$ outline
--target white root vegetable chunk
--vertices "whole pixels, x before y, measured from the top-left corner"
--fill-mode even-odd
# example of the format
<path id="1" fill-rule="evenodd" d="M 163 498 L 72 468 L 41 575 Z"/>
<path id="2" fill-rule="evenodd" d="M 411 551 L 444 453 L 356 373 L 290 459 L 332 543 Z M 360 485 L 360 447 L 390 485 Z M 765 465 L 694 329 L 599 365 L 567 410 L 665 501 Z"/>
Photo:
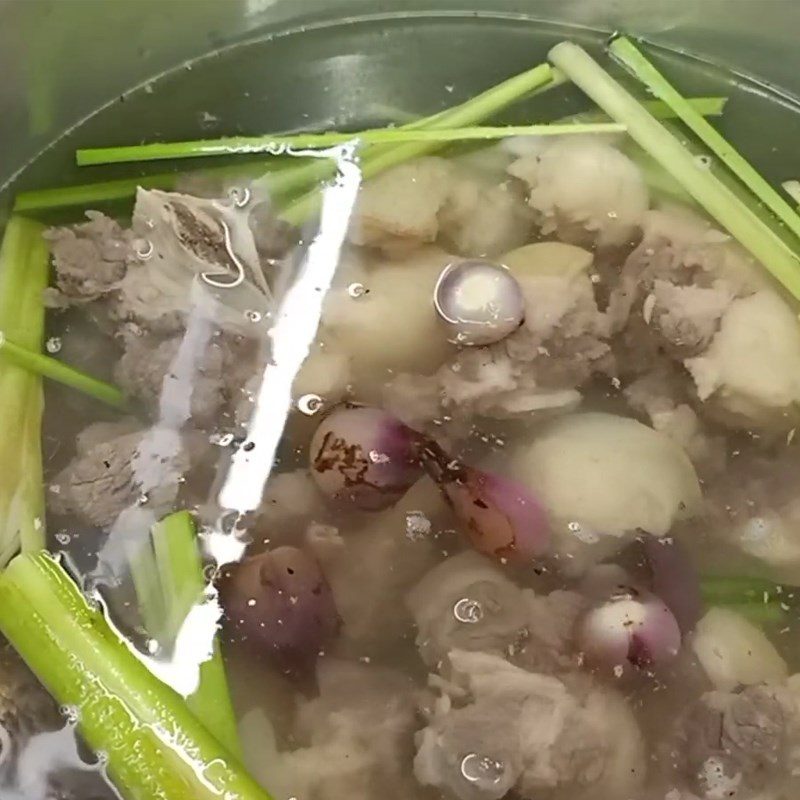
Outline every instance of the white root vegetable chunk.
<path id="1" fill-rule="evenodd" d="M 790 429 L 797 421 L 796 405 L 800 399 L 800 324 L 794 312 L 776 293 L 765 290 L 733 301 L 723 315 L 719 329 L 705 353 L 684 363 L 694 378 L 700 400 L 709 400 L 726 415 L 741 424 Z"/>
<path id="2" fill-rule="evenodd" d="M 633 161 L 599 137 L 570 137 L 547 143 L 539 152 L 524 157 L 510 164 L 508 172 L 526 182 L 530 186 L 529 205 L 539 213 L 543 233 L 559 232 L 560 237 L 576 241 L 594 240 L 601 245 L 622 244 L 631 237 L 649 206 L 649 196 L 643 176 Z"/>
<path id="3" fill-rule="evenodd" d="M 477 179 L 472 176 L 461 176 L 454 181 L 446 203 L 440 214 L 440 235 L 446 244 L 461 255 L 472 257 L 485 256 L 492 257 L 506 250 L 522 245 L 529 237 L 533 223 L 531 210 L 516 187 L 507 184 Z"/>
<path id="4" fill-rule="evenodd" d="M 386 379 L 386 370 L 423 372 L 431 371 L 441 364 L 451 347 L 435 313 L 432 300 L 435 284 L 443 268 L 456 258 L 439 248 L 427 247 L 415 251 L 411 257 L 400 259 L 381 259 L 373 263 L 349 265 L 326 299 L 323 315 L 323 337 L 335 339 L 336 352 L 349 354 L 356 378 L 371 375 L 374 381 L 377 372 L 380 380 Z M 357 296 L 353 296 L 355 284 Z"/>
<path id="5" fill-rule="evenodd" d="M 553 529 L 556 552 L 575 559 L 588 549 L 604 556 L 621 547 L 624 535 L 639 529 L 657 536 L 665 535 L 678 519 L 691 516 L 699 510 L 701 491 L 696 473 L 685 452 L 666 436 L 633 419 L 602 413 L 586 413 L 565 416 L 550 423 L 528 444 L 518 448 L 509 461 L 511 474 L 536 492 L 548 511 Z"/>
<path id="6" fill-rule="evenodd" d="M 796 500 L 777 510 L 765 509 L 762 514 L 749 518 L 732 529 L 728 529 L 729 537 L 745 552 L 764 561 L 776 569 L 775 578 L 794 582 L 800 579 L 800 501 Z"/>
<path id="7" fill-rule="evenodd" d="M 428 157 L 403 164 L 367 181 L 361 189 L 349 232 L 349 240 L 354 244 L 378 248 L 390 253 L 408 252 L 418 246 L 433 243 L 437 238 L 463 256 L 491 256 L 524 243 L 528 238 L 533 222 L 533 214 L 518 186 L 506 178 L 503 163 L 489 170 L 467 163 L 460 167 L 444 158 Z"/>
<path id="8" fill-rule="evenodd" d="M 309 354 L 293 382 L 292 395 L 295 402 L 304 396 L 310 394 L 317 395 L 329 404 L 338 403 L 347 393 L 347 388 L 350 381 L 350 356 L 337 350 L 335 346 L 328 344 L 323 347 L 315 346 Z"/>
<path id="9" fill-rule="evenodd" d="M 519 278 L 532 277 L 556 277 L 564 279 L 570 279 L 587 273 L 593 262 L 593 256 L 591 252 L 577 246 L 560 242 L 540 242 L 526 245 L 505 253 L 499 260 Z"/>
<path id="10" fill-rule="evenodd" d="M 709 678 L 718 690 L 729 691 L 740 685 L 749 685 L 761 683 L 782 683 L 789 676 L 786 663 L 762 631 L 739 614 L 724 608 L 711 608 L 697 624 L 692 640 L 692 649 Z"/>
<path id="11" fill-rule="evenodd" d="M 349 234 L 350 241 L 357 245 L 388 247 L 405 247 L 434 242 L 439 232 L 438 214 L 450 193 L 453 169 L 447 161 L 437 158 L 423 158 L 394 168 L 370 180 L 362 187 L 354 213 Z"/>

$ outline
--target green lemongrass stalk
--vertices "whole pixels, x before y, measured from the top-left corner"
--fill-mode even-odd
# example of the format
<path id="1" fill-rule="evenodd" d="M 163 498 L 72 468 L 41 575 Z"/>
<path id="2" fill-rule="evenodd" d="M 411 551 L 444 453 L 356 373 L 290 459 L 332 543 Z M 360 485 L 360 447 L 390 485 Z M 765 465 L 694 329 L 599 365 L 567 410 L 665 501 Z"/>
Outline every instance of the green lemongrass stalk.
<path id="1" fill-rule="evenodd" d="M 81 207 L 86 208 L 98 204 L 133 198 L 138 187 L 168 190 L 173 188 L 180 173 L 166 173 L 156 175 L 122 179 L 79 185 L 28 191 L 16 195 L 13 208 L 16 213 L 26 213 L 73 207 Z"/>
<path id="2" fill-rule="evenodd" d="M 272 153 L 277 157 L 286 153 L 288 149 L 298 150 L 326 148 L 353 141 L 366 145 L 375 144 L 395 144 L 420 141 L 449 142 L 485 139 L 498 139 L 510 136 L 533 135 L 557 135 L 579 133 L 611 133 L 624 132 L 624 126 L 614 123 L 556 123 L 522 126 L 472 127 L 456 129 L 396 128 L 371 129 L 349 133 L 334 132 L 293 134 L 288 136 L 234 137 L 212 140 L 203 140 L 121 147 L 77 150 L 78 166 L 244 154 Z"/>
<path id="3" fill-rule="evenodd" d="M 429 127 L 436 129 L 447 128 L 453 129 L 474 125 L 492 116 L 524 95 L 536 89 L 552 85 L 552 69 L 547 65 L 540 65 L 505 82 L 437 117 Z M 435 151 L 443 143 L 421 141 L 402 144 L 365 153 L 360 162 L 362 176 L 365 180 L 390 168 Z M 301 224 L 318 211 L 321 199 L 320 187 L 315 187 L 282 209 L 281 217 L 293 224 Z"/>
<path id="4" fill-rule="evenodd" d="M 116 408 L 126 408 L 126 400 L 122 391 L 115 386 L 90 376 L 56 359 L 27 349 L 8 339 L 4 331 L 0 330 L 0 360 L 5 360 L 33 374 L 45 377 L 75 389 L 106 404 Z"/>
<path id="5" fill-rule="evenodd" d="M 774 600 L 780 601 L 784 594 L 793 592 L 791 587 L 784 588 L 782 584 L 766 579 L 741 576 L 734 576 L 721 575 L 717 576 L 704 576 L 701 580 L 701 589 L 704 597 L 721 601 L 741 602 L 746 599 L 755 599 L 762 603 Z"/>
<path id="6" fill-rule="evenodd" d="M 662 168 L 659 163 L 639 147 L 632 143 L 630 147 L 625 148 L 626 153 L 638 166 L 651 193 L 687 206 L 696 206 L 695 200 L 673 176 Z"/>
<path id="7" fill-rule="evenodd" d="M 491 117 L 524 97 L 551 89 L 563 82 L 563 77 L 548 65 L 544 64 L 509 79 L 459 105 L 413 123 L 406 128 L 445 129 L 456 129 L 477 124 Z M 320 188 L 317 183 L 333 176 L 337 170 L 334 160 L 329 157 L 316 159 L 311 163 L 277 175 L 266 174 L 256 185 L 267 190 L 279 201 L 290 199 L 299 191 L 306 193 L 295 199 L 283 216 L 290 221 L 302 222 L 318 209 Z M 364 149 L 360 161 L 363 172 L 372 163 L 389 165 L 370 168 L 373 174 L 418 156 L 433 152 L 445 144 L 438 142 L 413 142 L 402 145 L 372 145 Z"/>
<path id="8" fill-rule="evenodd" d="M 34 375 L 19 376 L 18 388 L 22 391 L 22 384 L 28 385 L 24 395 L 26 405 L 24 427 L 20 435 L 21 445 L 19 454 L 20 486 L 14 517 L 19 520 L 19 547 L 25 552 L 38 550 L 45 545 L 45 506 L 42 452 L 42 424 L 44 409 L 44 398 L 41 378 Z M 41 349 L 45 327 L 45 313 L 43 299 L 43 286 L 47 283 L 49 271 L 49 250 L 38 225 L 26 224 L 29 245 L 25 274 L 20 276 L 23 285 L 17 298 L 19 305 L 8 309 L 11 319 L 4 308 L 2 315 L 22 342 L 33 348 Z M 16 311 L 17 323 L 12 319 Z M 0 286 L 0 293 L 6 290 Z"/>
<path id="9" fill-rule="evenodd" d="M 34 387 L 30 394 L 30 401 L 25 418 L 25 426 L 22 432 L 22 449 L 19 454 L 20 468 L 23 477 L 19 500 L 19 549 L 23 552 L 34 552 L 45 546 L 45 496 L 43 475 L 42 440 L 42 421 L 44 409 L 44 400 L 40 385 Z"/>
<path id="10" fill-rule="evenodd" d="M 129 560 L 131 575 L 144 628 L 148 635 L 157 641 L 162 649 L 171 650 L 182 625 L 193 607 L 204 598 L 205 581 L 196 538 L 196 530 L 192 517 L 186 512 L 178 512 L 167 517 L 156 525 L 144 545 L 132 550 Z M 210 731 L 232 752 L 238 756 L 241 751 L 233 708 L 220 649 L 216 640 L 212 658 L 200 666 L 200 682 L 198 688 L 187 700 L 189 707 Z"/>
<path id="11" fill-rule="evenodd" d="M 23 192 L 16 197 L 14 207 L 19 212 L 39 212 L 61 208 L 85 206 L 134 198 L 137 187 L 169 190 L 174 188 L 176 180 L 184 173 L 165 173 L 138 178 L 115 180 L 74 186 Z M 480 115 L 479 121 L 515 102 L 553 88 L 564 82 L 565 78 L 556 70 L 549 69 L 550 79 L 542 84 L 540 67 L 502 82 L 463 104 L 411 122 L 403 128 L 416 129 L 436 126 L 454 128 L 460 126 L 450 122 L 453 114 L 473 104 L 487 108 L 487 113 Z M 335 174 L 335 166 L 330 159 L 315 158 L 299 165 L 293 164 L 280 169 L 286 160 L 272 159 L 260 167 L 269 171 L 258 183 L 279 198 L 285 198 L 297 191 L 303 191 Z M 223 167 L 202 171 L 202 175 L 231 173 L 234 168 Z M 251 175 L 258 170 L 258 165 L 252 164 L 244 168 L 238 167 L 244 175 Z M 382 149 L 386 149 L 386 145 L 376 145 L 366 149 L 365 157 Z"/>
<path id="12" fill-rule="evenodd" d="M 795 594 L 797 588 L 766 579 L 738 576 L 711 575 L 703 577 L 700 582 L 701 596 L 706 607 L 723 607 L 740 614 L 758 625 L 775 625 L 785 623 L 796 613 L 798 599 Z"/>
<path id="13" fill-rule="evenodd" d="M 699 167 L 694 156 L 628 92 L 579 46 L 568 42 L 564 42 L 551 49 L 550 56 L 552 62 L 605 111 L 615 121 L 627 125 L 629 135 L 686 189 L 704 209 L 752 254 L 796 298 L 800 299 L 800 261 L 795 253 L 771 227 L 751 210 L 736 194 L 709 170 Z"/>
<path id="14" fill-rule="evenodd" d="M 14 198 L 14 211 L 18 213 L 42 212 L 73 207 L 89 208 L 101 204 L 134 199 L 137 188 L 168 190 L 174 190 L 180 179 L 190 176 L 213 179 L 226 178 L 238 178 L 249 179 L 262 174 L 267 167 L 277 172 L 294 167 L 285 160 L 272 159 L 268 162 L 258 160 L 245 164 L 219 166 L 200 170 L 180 171 L 153 174 L 134 178 L 127 178 L 70 186 L 22 192 Z"/>
<path id="15" fill-rule="evenodd" d="M 669 106 L 675 114 L 750 191 L 797 236 L 800 237 L 800 216 L 735 148 L 709 123 L 690 104 L 645 57 L 630 40 L 623 37 L 614 40 L 608 47 L 612 57 L 640 81 L 654 95 Z"/>
<path id="16" fill-rule="evenodd" d="M 268 163 L 263 162 L 253 163 L 246 167 L 217 167 L 203 170 L 199 173 L 173 172 L 63 187 L 22 192 L 15 197 L 14 212 L 40 212 L 73 207 L 86 207 L 118 201 L 133 200 L 137 188 L 170 190 L 174 189 L 178 180 L 188 174 L 196 174 L 212 177 L 216 175 L 240 175 L 251 178 L 265 169 L 273 169 L 285 163 L 272 158 Z M 696 111 L 706 116 L 717 116 L 721 114 L 727 101 L 727 97 L 698 97 L 687 99 Z M 601 111 L 587 111 L 556 120 L 560 124 L 609 122 L 609 117 Z M 313 163 L 300 165 L 285 165 L 287 170 L 312 168 L 311 181 L 329 177 L 333 170 L 328 164 Z M 645 101 L 644 106 L 659 119 L 675 118 L 674 112 L 662 101 Z M 431 125 L 444 112 L 425 118 L 418 118 L 408 115 L 407 127 Z M 554 69 L 552 81 L 531 94 L 550 89 L 566 80 Z"/>
<path id="17" fill-rule="evenodd" d="M 709 123 L 693 109 L 691 105 L 644 56 L 629 39 L 622 37 L 610 43 L 609 51 L 615 60 L 646 86 L 648 90 L 670 107 L 676 115 L 741 182 L 777 217 L 796 235 L 800 237 L 800 218 L 792 207 L 767 183 L 750 163 Z"/>
<path id="18" fill-rule="evenodd" d="M 712 117 L 721 116 L 729 99 L 724 96 L 709 96 L 685 98 L 686 101 L 696 113 L 706 117 Z M 654 117 L 660 120 L 675 119 L 679 116 L 667 103 L 661 100 L 647 100 L 642 102 L 643 107 Z M 609 121 L 609 116 L 601 110 L 592 110 L 573 114 L 556 121 L 562 123 L 569 122 L 588 123 Z"/>
<path id="19" fill-rule="evenodd" d="M 448 121 L 452 108 L 428 117 L 417 119 L 397 128 L 385 127 L 347 133 L 336 131 L 320 133 L 267 134 L 259 136 L 228 136 L 215 139 L 201 139 L 179 142 L 165 142 L 117 147 L 90 147 L 78 149 L 75 153 L 75 161 L 79 167 L 151 161 L 159 161 L 218 156 L 266 154 L 277 156 L 285 154 L 287 149 L 303 150 L 331 147 L 358 139 L 365 144 L 396 144 L 400 142 L 426 140 L 437 136 L 423 133 L 425 129 L 433 127 L 445 129 L 447 125 L 438 124 Z M 547 80 L 534 82 L 529 88 L 526 82 L 529 72 L 517 76 L 468 101 L 470 103 L 483 102 L 487 95 L 499 96 L 508 91 L 508 85 L 512 84 L 513 98 L 517 100 L 548 82 L 554 85 L 564 82 L 565 78 L 548 67 Z M 491 133 L 470 135 L 461 130 L 438 134 L 445 141 L 468 138 L 497 138 L 503 134 Z"/>
<path id="20" fill-rule="evenodd" d="M 41 456 L 42 382 L 40 377 L 14 364 L 0 364 L 0 415 L 4 432 L 0 439 L 0 562 L 0 568 L 4 567 L 20 548 L 38 549 L 44 546 L 44 504 Z M 9 332 L 23 345 L 36 351 L 41 348 L 44 335 L 44 317 L 43 294 L 48 278 L 49 262 L 47 246 L 42 236 L 43 226 L 18 216 L 12 216 L 6 227 L 0 252 L 0 328 Z"/>
<path id="21" fill-rule="evenodd" d="M 0 577 L 0 630 L 59 704 L 75 709 L 81 735 L 93 752 L 106 754 L 106 771 L 125 800 L 219 800 L 224 797 L 240 800 L 268 800 L 268 796 L 194 715 L 179 694 L 157 680 L 98 610 L 91 607 L 59 563 L 45 552 L 17 556 Z"/>
<path id="22" fill-rule="evenodd" d="M 193 606 L 202 600 L 206 585 L 197 539 L 196 525 L 189 512 L 181 511 L 170 515 L 155 526 L 152 532 L 154 558 L 159 584 L 164 596 L 165 618 L 168 637 L 174 638 Z M 235 716 L 228 686 L 224 664 L 218 642 L 215 638 L 212 658 L 200 665 L 200 683 L 194 694 L 187 698 L 188 706 L 210 731 L 232 752 L 238 756 L 241 752 Z"/>

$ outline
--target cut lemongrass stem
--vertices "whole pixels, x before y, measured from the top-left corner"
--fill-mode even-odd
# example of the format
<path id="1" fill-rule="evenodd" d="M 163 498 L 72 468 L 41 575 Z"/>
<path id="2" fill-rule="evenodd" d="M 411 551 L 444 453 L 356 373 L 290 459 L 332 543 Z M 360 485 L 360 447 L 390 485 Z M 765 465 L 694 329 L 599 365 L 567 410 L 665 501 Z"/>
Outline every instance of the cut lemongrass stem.
<path id="1" fill-rule="evenodd" d="M 131 541 L 127 549 L 127 557 L 130 576 L 136 597 L 138 613 L 144 630 L 149 637 L 159 643 L 165 638 L 165 622 L 168 616 L 165 597 L 154 555 L 151 539 L 147 537 L 144 541 Z"/>
<path id="2" fill-rule="evenodd" d="M 172 189 L 181 173 L 170 173 L 156 175 L 45 189 L 22 192 L 15 196 L 14 211 L 18 213 L 28 213 L 62 208 L 77 207 L 87 208 L 97 204 L 129 199 L 134 197 L 138 187 L 167 190 Z"/>
<path id="3" fill-rule="evenodd" d="M 204 601 L 206 583 L 197 538 L 195 522 L 189 512 L 182 511 L 171 514 L 153 527 L 152 538 L 155 562 L 166 601 L 166 617 L 169 635 L 175 637 L 194 606 Z M 227 749 L 239 756 L 241 750 L 235 717 L 219 642 L 215 636 L 212 656 L 200 666 L 200 680 L 197 690 L 187 698 L 187 703 L 196 715 Z"/>
<path id="4" fill-rule="evenodd" d="M 20 550 L 38 550 L 45 545 L 44 483 L 42 471 L 41 428 L 43 404 L 41 376 L 8 363 L 0 366 L 0 418 L 3 424 L 3 434 L 0 440 L 0 570 Z M 13 214 L 6 225 L 0 250 L 0 328 L 11 332 L 20 344 L 37 351 L 41 348 L 44 335 L 44 312 L 43 295 L 49 276 L 49 252 L 39 223 Z"/>
<path id="5" fill-rule="evenodd" d="M 35 353 L 12 342 L 0 330 L 0 357 L 34 374 L 42 376 L 77 390 L 115 408 L 124 408 L 126 404 L 125 396 L 117 387 L 87 375 L 57 360 L 39 353 Z"/>
<path id="6" fill-rule="evenodd" d="M 43 552 L 18 556 L 0 576 L 0 630 L 59 705 L 74 709 L 79 733 L 92 752 L 105 754 L 105 769 L 121 796 L 129 800 L 218 800 L 226 796 L 240 800 L 269 800 L 267 795 L 246 772 L 237 760 L 190 710 L 181 696 L 155 677 L 99 609 L 91 607 L 67 573 L 53 557 Z"/>
<path id="7" fill-rule="evenodd" d="M 729 188 L 709 170 L 699 167 L 695 156 L 589 55 L 580 46 L 565 41 L 550 50 L 550 60 L 613 119 L 627 126 L 629 135 L 684 187 L 695 200 L 746 249 L 796 298 L 800 299 L 800 261 L 797 255 L 769 225 L 761 219 Z"/>
<path id="8" fill-rule="evenodd" d="M 135 155 L 145 149 L 152 153 L 148 158 L 135 160 L 154 160 L 158 158 L 182 158 L 209 155 L 228 155 L 238 152 L 273 152 L 277 148 L 291 147 L 303 149 L 314 147 L 327 147 L 352 140 L 357 134 L 333 133 L 300 134 L 285 136 L 235 137 L 197 142 L 154 144 L 129 147 L 85 149 L 76 151 L 76 160 L 79 165 L 114 163 L 130 160 L 127 156 Z M 441 129 L 463 127 L 458 120 L 462 111 L 468 109 L 480 112 L 475 121 L 487 119 L 501 109 L 531 94 L 562 84 L 565 78 L 548 64 L 542 64 L 504 81 L 459 105 L 397 128 L 384 128 L 361 132 L 361 135 L 375 135 L 380 139 L 387 134 L 400 134 L 432 128 Z M 170 155 L 161 155 L 164 147 L 172 151 Z M 240 145 L 240 149 L 234 149 L 231 145 L 237 141 Z M 207 145 L 213 152 L 203 151 Z M 394 144 L 397 140 L 382 140 Z M 123 155 L 118 159 L 114 153 Z M 114 156 L 115 162 L 108 161 Z"/>
<path id="9" fill-rule="evenodd" d="M 208 179 L 250 180 L 263 173 L 265 169 L 271 169 L 277 173 L 295 168 L 290 159 L 277 160 L 273 158 L 268 163 L 263 160 L 207 168 L 154 174 L 137 177 L 22 192 L 15 196 L 14 211 L 20 213 L 39 212 L 73 207 L 90 208 L 99 204 L 130 200 L 134 198 L 138 188 L 168 190 L 174 190 L 180 180 L 189 177 Z"/>
<path id="10" fill-rule="evenodd" d="M 701 589 L 704 597 L 735 602 L 742 602 L 749 599 L 753 599 L 762 602 L 769 602 L 773 600 L 779 600 L 795 591 L 794 587 L 786 586 L 767 579 L 736 576 L 704 576 L 701 580 Z"/>
<path id="11" fill-rule="evenodd" d="M 680 119 L 739 180 L 796 235 L 800 238 L 800 216 L 737 150 L 700 114 L 690 104 L 645 57 L 630 40 L 623 37 L 612 40 L 609 49 L 612 57 L 641 82 L 657 98 L 668 105 Z"/>
<path id="12" fill-rule="evenodd" d="M 491 118 L 502 110 L 526 97 L 534 96 L 560 85 L 564 80 L 563 76 L 548 65 L 544 64 L 508 79 L 463 103 L 408 125 L 403 129 L 456 129 L 477 124 Z M 269 173 L 252 185 L 256 190 L 266 188 L 286 208 L 286 200 L 294 199 L 295 207 L 286 218 L 296 218 L 299 223 L 318 209 L 320 198 L 320 182 L 332 177 L 336 171 L 336 163 L 328 156 L 276 175 Z M 360 163 L 363 170 L 367 164 L 404 148 L 412 148 L 411 152 L 418 155 L 432 152 L 446 144 L 438 142 L 414 142 L 403 144 L 381 144 L 367 145 L 361 154 Z M 298 199 L 297 192 L 305 192 Z M 409 160 L 413 155 L 401 159 Z"/>
<path id="13" fill-rule="evenodd" d="M 189 175 L 207 177 L 240 175 L 246 178 L 252 178 L 267 169 L 282 175 L 284 170 L 276 170 L 277 166 L 287 164 L 284 168 L 288 174 L 298 169 L 311 169 L 307 179 L 300 178 L 299 184 L 306 180 L 310 183 L 332 175 L 333 169 L 328 163 L 285 164 L 289 159 L 279 160 L 271 157 L 269 163 L 255 162 L 245 166 L 214 167 L 197 172 L 173 172 L 47 189 L 24 191 L 15 196 L 14 212 L 38 212 L 77 207 L 86 208 L 94 205 L 133 200 L 137 188 L 171 190 L 175 188 L 177 181 Z M 697 112 L 709 116 L 717 116 L 721 114 L 727 101 L 727 97 L 697 97 L 687 99 Z M 587 111 L 556 120 L 560 125 L 569 122 L 586 123 L 609 122 L 608 116 L 601 111 Z M 673 118 L 676 114 L 662 101 L 645 101 L 644 106 L 659 119 Z M 408 122 L 408 126 L 422 127 L 432 124 L 439 116 L 447 114 L 449 110 L 426 118 L 418 118 Z M 267 175 L 262 182 L 274 192 L 280 193 L 284 191 L 278 182 L 272 181 Z M 559 81 L 553 80 L 538 91 L 547 90 L 559 85 Z M 529 96 L 539 93 L 535 91 Z"/>
<path id="14" fill-rule="evenodd" d="M 706 116 L 716 117 L 722 115 L 728 100 L 727 96 L 703 96 L 686 98 L 696 112 Z M 571 114 L 554 120 L 553 124 L 578 123 L 597 123 L 610 121 L 608 115 L 596 109 Z M 674 119 L 678 116 L 667 104 L 659 100 L 651 100 L 642 102 L 646 109 L 658 119 Z M 404 124 L 410 127 L 422 120 L 409 114 L 405 114 Z M 546 88 L 551 89 L 553 84 L 548 84 Z M 566 79 L 562 76 L 561 84 Z M 560 74 L 556 69 L 554 73 Z"/>
<path id="15" fill-rule="evenodd" d="M 789 180 L 782 183 L 781 185 L 785 193 L 796 203 L 800 205 L 800 181 L 796 180 Z"/>
<path id="16" fill-rule="evenodd" d="M 714 117 L 721 116 L 729 99 L 724 96 L 709 96 L 685 98 L 695 112 L 705 117 Z M 678 115 L 668 104 L 660 100 L 646 100 L 641 103 L 651 115 L 660 120 L 676 119 Z M 608 115 L 598 109 L 574 114 L 557 120 L 558 123 L 572 122 L 585 123 L 609 121 Z"/>
<path id="17" fill-rule="evenodd" d="M 525 95 L 536 89 L 550 88 L 553 84 L 552 71 L 549 65 L 543 64 L 513 78 L 442 114 L 436 115 L 429 127 L 435 129 L 456 129 L 475 125 L 492 116 Z M 443 145 L 440 141 L 417 141 L 387 146 L 376 146 L 374 151 L 370 149 L 363 156 L 360 163 L 362 179 L 367 179 L 390 168 L 435 151 Z M 282 209 L 281 216 L 290 223 L 300 225 L 319 210 L 321 199 L 320 187 L 315 187 Z"/>
<path id="18" fill-rule="evenodd" d="M 534 136 L 624 132 L 624 126 L 616 123 L 557 123 L 521 126 L 469 127 L 454 129 L 399 128 L 395 129 L 376 129 L 347 133 L 321 133 L 297 134 L 289 136 L 237 137 L 226 139 L 179 142 L 111 148 L 77 150 L 77 158 L 79 166 L 244 154 L 303 155 L 302 150 L 324 148 L 351 142 L 364 144 L 396 144 L 410 142 L 450 142 L 486 139 L 500 139 L 511 136 L 536 135 Z"/>

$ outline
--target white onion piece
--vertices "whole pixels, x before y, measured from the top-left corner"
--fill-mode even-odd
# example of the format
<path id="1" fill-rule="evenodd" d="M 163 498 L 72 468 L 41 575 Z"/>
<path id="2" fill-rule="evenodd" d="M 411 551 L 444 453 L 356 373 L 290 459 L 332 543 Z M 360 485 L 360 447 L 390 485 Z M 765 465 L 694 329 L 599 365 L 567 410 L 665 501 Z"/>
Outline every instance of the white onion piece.
<path id="1" fill-rule="evenodd" d="M 310 449 L 311 474 L 320 490 L 329 498 L 363 510 L 375 511 L 388 508 L 398 501 L 419 477 L 422 471 L 417 458 L 415 444 L 418 435 L 390 414 L 380 409 L 343 404 L 333 409 L 322 421 L 312 439 Z"/>
<path id="2" fill-rule="evenodd" d="M 589 662 L 598 667 L 629 671 L 631 667 L 643 669 L 665 664 L 677 657 L 681 644 L 681 632 L 673 614 L 665 604 L 655 596 L 630 587 L 619 587 L 609 599 L 586 614 L 579 627 L 578 637 L 579 645 Z"/>
<path id="3" fill-rule="evenodd" d="M 529 442 L 521 444 L 509 455 L 508 472 L 536 490 L 542 499 L 556 529 L 565 531 L 557 543 L 562 551 L 567 551 L 575 538 L 568 523 L 577 520 L 585 528 L 607 537 L 619 537 L 621 549 L 625 535 L 640 529 L 659 536 L 667 535 L 676 520 L 693 516 L 700 510 L 702 499 L 700 485 L 694 468 L 683 450 L 665 435 L 633 419 L 599 412 L 590 412 L 559 417 L 538 430 Z"/>
<path id="4" fill-rule="evenodd" d="M 691 642 L 692 649 L 701 665 L 716 689 L 729 692 L 739 685 L 751 685 L 761 683 L 782 683 L 788 676 L 787 664 L 767 637 L 760 629 L 736 612 L 722 607 L 712 607 L 697 624 Z"/>
<path id="5" fill-rule="evenodd" d="M 522 322 L 525 310 L 523 294 L 517 281 L 508 269 L 483 260 L 466 260 L 448 265 L 439 276 L 434 292 L 434 305 L 438 314 L 450 329 L 452 342 L 465 345 L 486 345 L 500 341 L 517 329 Z"/>

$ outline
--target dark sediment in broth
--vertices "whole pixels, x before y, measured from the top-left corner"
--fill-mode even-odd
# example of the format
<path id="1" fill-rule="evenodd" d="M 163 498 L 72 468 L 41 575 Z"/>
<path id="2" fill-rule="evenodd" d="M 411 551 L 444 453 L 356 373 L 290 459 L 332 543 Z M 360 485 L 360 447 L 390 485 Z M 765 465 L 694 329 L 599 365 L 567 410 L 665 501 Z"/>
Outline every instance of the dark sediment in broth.
<path id="1" fill-rule="evenodd" d="M 660 196 L 616 138 L 576 136 L 506 141 L 471 153 L 419 158 L 369 180 L 359 190 L 309 353 L 292 383 L 291 405 L 262 500 L 238 525 L 245 561 L 227 564 L 219 576 L 224 647 L 248 768 L 279 799 L 427 797 L 625 800 L 777 799 L 793 797 L 800 726 L 794 585 L 800 583 L 797 426 L 800 395 L 800 334 L 795 311 L 748 254 L 696 210 Z M 87 221 L 49 229 L 55 280 L 49 292 L 52 334 L 89 371 L 113 378 L 131 400 L 131 414 L 118 417 L 54 391 L 46 423 L 49 529 L 83 572 L 104 585 L 121 626 L 145 642 L 126 572 L 129 539 L 171 510 L 190 507 L 209 533 L 219 525 L 219 497 L 233 458 L 261 447 L 247 432 L 262 383 L 285 343 L 269 336 L 307 243 L 255 198 L 241 203 L 243 182 L 208 187 L 188 177 L 179 192 L 139 191 L 131 221 L 92 213 Z M 444 269 L 470 261 L 504 266 L 517 286 L 525 310 L 488 341 L 467 345 L 437 314 L 433 298 Z M 775 589 L 773 596 L 737 598 L 720 583 L 697 583 L 707 575 L 760 577 Z M 508 527 L 511 549 L 486 543 L 482 526 L 499 518 Z M 348 424 L 346 404 L 364 404 L 387 411 Z M 18 736 L 58 727 L 50 707 Z M 432 440 L 453 462 L 431 465 Z M 299 313 L 294 332 L 302 337 L 309 324 Z M 463 488 L 479 512 L 459 504 Z M 330 421 L 323 444 L 313 433 Z"/>

